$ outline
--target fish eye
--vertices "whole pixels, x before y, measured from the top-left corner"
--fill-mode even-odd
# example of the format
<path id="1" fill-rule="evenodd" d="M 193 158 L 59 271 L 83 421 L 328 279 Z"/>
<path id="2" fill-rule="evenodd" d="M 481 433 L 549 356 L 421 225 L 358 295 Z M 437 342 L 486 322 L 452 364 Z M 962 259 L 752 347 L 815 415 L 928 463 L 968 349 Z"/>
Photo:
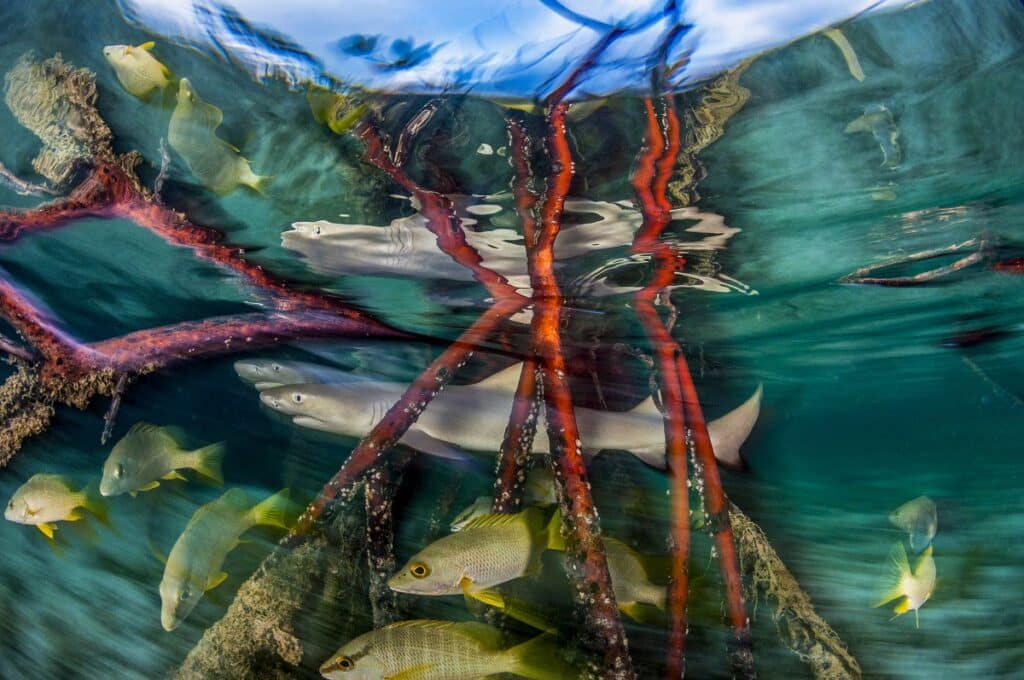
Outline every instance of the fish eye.
<path id="1" fill-rule="evenodd" d="M 410 573 L 416 578 L 421 579 L 427 577 L 430 573 L 430 569 L 428 565 L 418 561 L 410 566 Z"/>
<path id="2" fill-rule="evenodd" d="M 114 474 L 115 478 L 122 478 L 125 473 L 125 468 L 123 464 L 119 463 L 116 467 Z"/>
<path id="3" fill-rule="evenodd" d="M 186 587 L 186 588 L 182 590 L 179 596 L 179 600 L 183 602 L 188 600 L 191 594 L 190 589 Z"/>
<path id="4" fill-rule="evenodd" d="M 303 398 L 301 394 L 302 393 L 294 393 L 292 398 L 295 403 L 301 403 Z"/>
<path id="5" fill-rule="evenodd" d="M 353 669 L 355 666 L 354 662 L 347 656 L 343 656 L 338 659 L 337 664 L 337 668 L 341 670 L 346 671 Z"/>
<path id="6" fill-rule="evenodd" d="M 14 501 L 12 500 L 7 504 L 7 508 L 10 509 L 14 509 Z"/>

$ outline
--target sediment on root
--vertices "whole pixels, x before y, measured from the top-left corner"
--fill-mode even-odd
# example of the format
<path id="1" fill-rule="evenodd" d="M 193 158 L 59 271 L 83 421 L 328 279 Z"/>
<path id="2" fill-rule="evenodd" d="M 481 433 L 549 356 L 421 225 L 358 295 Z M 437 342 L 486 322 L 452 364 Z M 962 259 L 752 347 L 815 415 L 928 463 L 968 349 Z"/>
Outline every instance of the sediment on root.
<path id="1" fill-rule="evenodd" d="M 807 663 L 814 677 L 820 680 L 840 680 L 860 678 L 862 674 L 859 665 L 835 630 L 817 614 L 806 592 L 802 589 L 769 542 L 763 530 L 736 506 L 730 503 L 729 516 L 743 572 L 747 577 L 748 600 L 761 593 L 776 603 L 774 615 L 782 642 Z"/>

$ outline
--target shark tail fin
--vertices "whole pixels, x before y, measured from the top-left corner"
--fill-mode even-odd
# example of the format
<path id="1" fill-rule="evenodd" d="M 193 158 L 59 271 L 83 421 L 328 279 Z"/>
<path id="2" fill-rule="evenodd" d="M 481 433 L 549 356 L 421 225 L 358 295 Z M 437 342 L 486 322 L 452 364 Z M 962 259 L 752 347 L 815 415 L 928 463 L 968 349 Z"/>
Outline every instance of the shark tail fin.
<path id="1" fill-rule="evenodd" d="M 708 424 L 708 431 L 715 457 L 722 463 L 735 467 L 742 467 L 743 463 L 739 450 L 741 445 L 745 442 L 757 421 L 760 413 L 760 409 L 764 386 L 760 383 L 754 393 L 742 404 L 735 409 Z"/>
<path id="2" fill-rule="evenodd" d="M 272 495 L 254 506 L 250 511 L 253 524 L 277 527 L 284 529 L 289 528 L 286 522 L 286 517 L 290 507 L 289 490 L 286 488 Z"/>

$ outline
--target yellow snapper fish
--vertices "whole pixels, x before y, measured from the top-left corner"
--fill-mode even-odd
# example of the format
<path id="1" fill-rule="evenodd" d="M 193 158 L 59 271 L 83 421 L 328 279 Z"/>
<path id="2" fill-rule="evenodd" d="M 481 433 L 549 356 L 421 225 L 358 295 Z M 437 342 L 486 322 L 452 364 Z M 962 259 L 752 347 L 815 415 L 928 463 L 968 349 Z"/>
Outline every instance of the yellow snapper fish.
<path id="1" fill-rule="evenodd" d="M 413 556 L 405 566 L 389 579 L 388 586 L 396 592 L 434 596 L 460 594 L 498 606 L 488 589 L 539 570 L 541 553 L 550 545 L 560 544 L 559 528 L 560 522 L 557 516 L 549 522 L 544 509 L 532 507 L 515 514 L 486 514 L 470 520 L 461 530 L 438 539 Z"/>
<path id="2" fill-rule="evenodd" d="M 932 595 L 936 581 L 936 567 L 932 554 L 932 546 L 927 547 L 919 558 L 913 570 L 911 570 L 905 548 L 901 542 L 895 545 L 890 554 L 891 584 L 874 606 L 880 607 L 894 600 L 898 600 L 893 609 L 895 618 L 912 610 L 915 612 L 915 624 L 919 629 L 919 610 Z"/>
<path id="3" fill-rule="evenodd" d="M 33 476 L 15 492 L 5 508 L 4 518 L 17 523 L 36 526 L 47 538 L 53 540 L 58 521 L 78 521 L 85 515 L 79 510 L 84 508 L 106 524 L 107 518 L 106 509 L 101 499 L 95 495 L 95 487 L 91 484 L 78 491 L 73 489 L 71 481 L 64 476 L 40 473 Z"/>
<path id="4" fill-rule="evenodd" d="M 159 588 L 162 602 L 161 623 L 166 631 L 174 630 L 192 611 L 206 591 L 216 587 L 228 577 L 222 569 L 225 558 L 240 542 L 240 536 L 253 526 L 260 525 L 287 528 L 284 519 L 288 506 L 288 489 L 283 490 L 254 505 L 243 490 L 235 488 L 228 491 L 217 499 L 197 509 L 168 555 L 162 580 Z"/>
<path id="5" fill-rule="evenodd" d="M 221 462 L 224 452 L 223 442 L 213 444 L 191 451 L 183 449 L 180 444 L 184 436 L 178 428 L 157 426 L 141 422 L 135 424 L 113 448 L 103 467 L 103 475 L 98 489 L 103 496 L 112 496 L 128 493 L 132 495 L 158 487 L 160 479 L 186 479 L 177 470 L 190 468 L 218 484 L 223 484 Z"/>
<path id="6" fill-rule="evenodd" d="M 551 635 L 541 635 L 520 645 L 501 649 L 502 634 L 496 628 L 479 622 L 456 622 L 432 620 L 410 620 L 391 624 L 364 634 L 342 646 L 319 669 L 322 676 L 331 680 L 470 680 L 500 674 L 509 674 L 533 680 L 559 680 L 577 675 L 562 659 Z"/>
<path id="7" fill-rule="evenodd" d="M 369 107 L 361 98 L 340 94 L 319 86 L 311 86 L 307 92 L 307 101 L 315 119 L 318 123 L 326 125 L 335 134 L 343 134 L 347 132 L 363 119 Z"/>
<path id="8" fill-rule="evenodd" d="M 261 193 L 269 178 L 256 175 L 252 170 L 248 160 L 241 156 L 238 149 L 218 137 L 215 132 L 223 119 L 223 111 L 201 99 L 187 78 L 183 78 L 179 83 L 175 107 L 170 120 L 168 136 L 169 144 L 185 161 L 200 183 L 219 194 L 226 194 L 239 185 L 245 185 Z"/>
<path id="9" fill-rule="evenodd" d="M 931 543 L 937 531 L 937 510 L 934 501 L 926 496 L 920 496 L 900 506 L 889 515 L 889 521 L 895 526 L 907 532 L 909 537 L 910 547 L 915 553 L 919 553 Z"/>
<path id="10" fill-rule="evenodd" d="M 156 44 L 150 41 L 137 46 L 123 45 L 108 45 L 103 48 L 103 55 L 114 69 L 118 79 L 127 91 L 137 97 L 145 97 L 155 89 L 163 89 L 170 85 L 173 78 L 172 72 L 149 52 Z"/>

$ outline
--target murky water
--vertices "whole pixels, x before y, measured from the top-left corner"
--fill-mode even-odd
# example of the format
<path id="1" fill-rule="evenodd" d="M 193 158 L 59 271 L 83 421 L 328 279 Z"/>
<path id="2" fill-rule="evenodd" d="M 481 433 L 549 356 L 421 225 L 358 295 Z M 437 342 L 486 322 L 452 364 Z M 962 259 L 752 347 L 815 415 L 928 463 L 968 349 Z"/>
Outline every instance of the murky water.
<path id="1" fill-rule="evenodd" d="M 1024 9 L 1018 1 L 935 1 L 862 17 L 841 27 L 864 78 L 820 28 L 851 18 L 842 8 L 795 8 L 726 59 L 705 31 L 693 49 L 692 71 L 668 82 L 694 85 L 667 99 L 680 118 L 680 150 L 666 185 L 672 220 L 662 239 L 680 259 L 659 308 L 686 357 L 709 420 L 727 414 L 763 384 L 762 412 L 742 450 L 744 469 L 722 468 L 728 497 L 756 523 L 867 676 L 887 677 L 1017 677 L 1022 660 L 1020 448 L 1024 389 L 1019 226 L 1024 216 L 1022 57 Z M 538 66 L 516 80 L 505 51 L 518 5 L 476 35 L 480 45 L 498 34 L 489 58 L 445 47 L 466 31 L 432 21 L 372 41 L 379 24 L 363 7 L 331 40 L 348 47 L 328 59 L 309 22 L 276 23 L 281 42 L 244 42 L 251 24 L 210 20 L 218 50 L 177 44 L 171 36 L 202 42 L 177 13 L 147 2 L 11 3 L 0 8 L 0 69 L 9 72 L 27 50 L 43 61 L 59 51 L 67 63 L 95 73 L 98 112 L 113 132 L 114 152 L 140 151 L 139 179 L 148 188 L 163 175 L 159 203 L 223 234 L 223 240 L 294 289 L 332 294 L 414 339 L 297 339 L 242 354 L 235 347 L 133 378 L 124 394 L 109 443 L 99 444 L 110 397 L 96 396 L 84 410 L 58 404 L 46 430 L 30 438 L 0 473 L 0 498 L 6 499 L 38 472 L 67 475 L 76 489 L 97 478 L 112 446 L 138 421 L 181 427 L 186 450 L 223 440 L 225 487 L 208 485 L 191 473 L 149 491 L 106 499 L 110 527 L 91 518 L 58 523 L 53 543 L 29 525 L 0 522 L 0 677 L 157 677 L 175 671 L 285 532 L 257 526 L 223 563 L 227 575 L 173 632 L 161 628 L 162 563 L 195 511 L 231 488 L 244 488 L 253 503 L 287 486 L 297 514 L 348 457 L 360 438 L 300 425 L 269 407 L 232 366 L 240 358 L 309 362 L 359 378 L 366 399 L 340 421 L 379 418 L 391 401 L 370 400 L 371 390 L 406 386 L 494 302 L 494 295 L 437 242 L 424 196 L 445 196 L 480 266 L 528 296 L 532 290 L 506 117 L 521 117 L 540 148 L 549 131 L 540 112 L 523 112 L 522 88 L 550 95 Z M 644 83 L 632 83 L 640 42 L 626 42 L 595 65 L 595 81 L 573 93 L 612 95 L 570 108 L 567 139 L 575 170 L 553 255 L 566 311 L 560 328 L 580 423 L 604 422 L 644 401 L 656 377 L 635 297 L 655 271 L 650 257 L 631 248 L 645 216 L 631 181 L 646 160 Z M 60 328 L 84 344 L 180 322 L 268 311 L 274 298 L 247 279 L 121 215 L 95 212 L 0 244 L 0 276 Z M 494 464 L 516 383 L 495 390 L 467 387 L 529 355 L 532 307 L 498 326 L 433 407 L 452 404 L 418 448 L 444 448 L 412 460 L 395 502 L 395 554 L 398 567 L 436 538 L 463 509 L 493 490 Z M 102 47 L 152 41 L 151 54 L 224 114 L 215 135 L 239 149 L 257 174 L 270 177 L 263 195 L 242 186 L 222 196 L 211 191 L 175 149 L 161 173 L 161 149 L 175 105 L 174 87 L 143 100 L 125 91 Z M 644 555 L 665 556 L 670 520 L 667 474 L 616 447 L 587 460 L 603 531 Z M 253 668 L 310 678 L 337 647 L 374 627 L 366 586 L 319 575 L 295 621 L 299 657 L 251 661 Z M 921 495 L 936 501 L 938 524 L 932 545 L 937 581 L 918 618 L 872 607 L 886 582 L 890 548 L 908 537 L 887 519 L 894 508 Z M 691 677 L 728 677 L 728 629 L 712 542 L 698 520 L 693 537 L 687 666 Z M 356 128 L 336 134 L 313 118 L 305 85 L 249 75 L 270 54 L 289 78 L 334 76 L 373 88 L 347 92 L 404 165 L 406 187 L 367 160 Z M 538 573 L 507 585 L 506 596 L 532 602 L 568 649 L 582 636 L 558 552 L 547 551 Z M 764 593 L 747 601 L 760 677 L 809 677 L 808 666 L 781 642 L 774 601 Z M 41 144 L 8 107 L 0 107 L 0 161 L 16 179 L 47 185 L 33 164 Z M 666 616 L 656 610 L 644 623 L 624 618 L 638 677 L 663 676 Z M 463 598 L 398 596 L 397 619 L 473 620 L 484 608 Z M 458 59 L 467 59 L 464 79 L 492 78 L 488 97 L 436 92 Z M 687 11 L 712 27 L 754 18 L 729 4 L 718 15 L 695 2 Z M 47 200 L 0 181 L 0 205 L 27 211 Z M 568 41 L 548 71 L 564 76 L 593 43 Z M 637 428 L 605 433 L 658 442 L 662 435 L 657 412 Z M 559 168 L 537 153 L 533 190 L 542 194 Z M 364 575 L 362 554 L 325 572 Z M 866 285 L 858 279 L 916 277 L 905 286 Z M 276 12 L 253 2 L 251 22 L 275 22 Z M 528 625 L 512 622 L 508 645 L 536 634 Z M 553 28 L 530 43 L 532 51 L 561 35 Z M 0 331 L 18 346 L 17 320 Z M 600 426 L 580 432 L 585 448 Z"/>

